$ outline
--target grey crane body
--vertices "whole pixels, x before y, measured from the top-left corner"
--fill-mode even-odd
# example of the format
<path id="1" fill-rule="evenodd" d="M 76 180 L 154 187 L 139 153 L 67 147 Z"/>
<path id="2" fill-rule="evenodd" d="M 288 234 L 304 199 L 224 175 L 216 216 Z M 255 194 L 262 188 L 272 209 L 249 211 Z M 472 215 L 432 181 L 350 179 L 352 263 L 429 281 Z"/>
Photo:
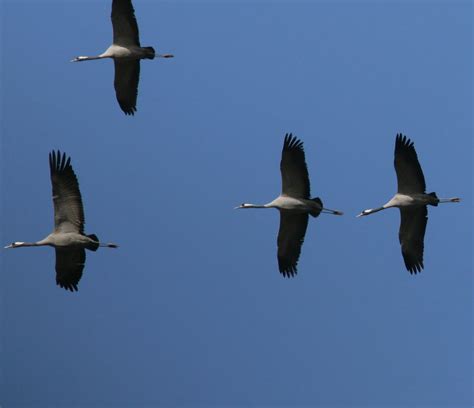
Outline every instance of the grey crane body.
<path id="1" fill-rule="evenodd" d="M 54 231 L 38 242 L 14 242 L 4 248 L 13 248 L 43 246 L 50 246 L 56 248 L 56 281 L 59 286 L 71 291 L 78 291 L 77 285 L 81 279 L 86 257 L 85 249 L 95 251 L 100 247 L 118 248 L 116 244 L 110 243 L 101 243 L 95 234 L 85 235 L 84 230 L 85 217 L 77 178 L 70 163 L 70 159 L 60 152 L 52 151 L 49 156 L 49 160 L 54 208 Z"/>
<path id="2" fill-rule="evenodd" d="M 381 207 L 363 210 L 357 217 L 366 216 L 393 207 L 399 208 L 401 217 L 399 233 L 399 239 L 406 268 L 410 273 L 415 274 L 422 271 L 424 267 L 423 255 L 424 249 L 424 238 L 427 222 L 427 205 L 436 206 L 441 203 L 456 202 L 460 201 L 458 197 L 448 198 L 438 198 L 435 192 L 426 193 L 425 179 L 412 141 L 402 134 L 397 134 L 395 143 L 394 164 L 397 176 L 398 190 L 394 197 Z"/>
<path id="3" fill-rule="evenodd" d="M 282 194 L 272 201 L 263 205 L 259 205 L 247 203 L 243 203 L 235 209 L 254 208 L 274 208 L 280 210 L 290 211 L 296 213 L 308 214 L 317 217 L 321 212 L 338 215 L 342 215 L 342 212 L 335 210 L 327 209 L 323 207 L 320 198 L 308 199 L 291 197 Z"/>
<path id="4" fill-rule="evenodd" d="M 393 196 L 394 197 L 382 206 L 374 209 L 369 209 L 365 210 L 360 214 L 357 217 L 370 214 L 376 212 L 389 208 L 395 207 L 400 208 L 408 207 L 425 206 L 427 205 L 436 206 L 441 202 L 447 202 L 446 199 L 438 199 L 435 193 L 414 193 L 409 195 L 407 194 L 400 194 L 398 193 Z M 453 199 L 449 199 L 450 202 Z"/>
<path id="5" fill-rule="evenodd" d="M 115 248 L 118 247 L 114 244 L 108 243 L 100 243 L 94 234 L 88 235 L 72 232 L 53 232 L 41 240 L 36 242 L 14 242 L 4 248 L 28 247 L 35 246 L 50 246 L 56 248 L 70 248 L 72 247 L 88 249 L 94 251 L 100 246 Z"/>
<path id="6" fill-rule="evenodd" d="M 172 56 L 168 54 L 162 55 L 157 55 L 152 47 L 142 47 L 134 45 L 124 46 L 116 44 L 112 44 L 105 52 L 99 55 L 95 56 L 79 56 L 74 58 L 71 62 L 79 62 L 91 60 L 104 59 L 110 58 L 111 59 L 118 60 L 131 61 L 143 59 L 153 59 L 156 57 L 170 58 Z"/>
<path id="7" fill-rule="evenodd" d="M 325 213 L 337 215 L 343 215 L 340 211 L 324 208 L 320 198 L 310 198 L 310 185 L 303 147 L 303 143 L 291 134 L 286 134 L 284 141 L 280 166 L 282 181 L 282 194 L 269 203 L 261 205 L 246 203 L 240 205 L 235 209 L 262 208 L 277 208 L 280 213 L 280 227 L 277 240 L 279 269 L 281 274 L 286 277 L 293 277 L 297 272 L 297 266 L 308 223 L 308 216 L 318 217 L 320 213 Z"/>
<path id="8" fill-rule="evenodd" d="M 136 108 L 140 70 L 140 59 L 168 58 L 172 58 L 173 54 L 157 54 L 152 46 L 142 47 L 140 45 L 138 25 L 135 18 L 134 9 L 131 0 L 113 0 L 111 17 L 113 29 L 113 44 L 109 46 L 105 52 L 96 56 L 79 56 L 74 58 L 71 62 L 77 62 L 110 58 L 114 60 L 115 70 L 114 86 L 117 100 L 121 108 L 126 115 L 134 115 Z"/>

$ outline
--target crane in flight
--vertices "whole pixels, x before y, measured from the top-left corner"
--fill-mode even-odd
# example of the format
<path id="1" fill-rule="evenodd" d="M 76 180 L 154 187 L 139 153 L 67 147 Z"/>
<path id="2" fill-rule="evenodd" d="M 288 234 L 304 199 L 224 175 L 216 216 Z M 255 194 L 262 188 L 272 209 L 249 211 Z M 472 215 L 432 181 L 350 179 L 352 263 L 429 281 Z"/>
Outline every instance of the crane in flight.
<path id="1" fill-rule="evenodd" d="M 436 206 L 440 203 L 461 201 L 458 197 L 450 198 L 438 198 L 435 192 L 426 193 L 425 179 L 412 141 L 404 135 L 397 133 L 395 142 L 394 163 L 398 186 L 397 192 L 392 199 L 382 206 L 377 208 L 363 210 L 357 217 L 366 216 L 391 207 L 399 207 L 401 218 L 399 233 L 399 239 L 406 269 L 412 274 L 420 273 L 424 267 L 423 259 L 424 245 L 424 237 L 428 218 L 427 205 Z"/>
<path id="2" fill-rule="evenodd" d="M 303 146 L 303 142 L 296 138 L 291 133 L 285 135 L 280 166 L 282 181 L 282 192 L 279 197 L 267 204 L 259 205 L 244 203 L 235 209 L 260 208 L 277 208 L 280 213 L 280 226 L 277 240 L 278 252 L 277 256 L 280 273 L 285 277 L 292 277 L 297 274 L 297 266 L 308 223 L 309 216 L 318 217 L 320 213 L 325 213 L 337 215 L 343 215 L 341 211 L 324 208 L 320 198 L 310 198 L 310 184 Z"/>
<path id="3" fill-rule="evenodd" d="M 137 22 L 135 17 L 134 10 L 131 0 L 113 0 L 111 17 L 113 29 L 113 44 L 103 53 L 97 56 L 78 56 L 70 62 L 77 62 L 109 58 L 114 59 L 115 72 L 114 86 L 117 100 L 123 112 L 127 115 L 133 115 L 137 111 L 136 107 L 140 72 L 140 59 L 154 59 L 155 57 L 166 58 L 172 58 L 173 54 L 156 54 L 154 48 L 149 46 L 145 47 L 140 47 L 139 32 Z"/>
<path id="4" fill-rule="evenodd" d="M 118 248 L 116 244 L 110 243 L 101 243 L 95 234 L 84 235 L 84 225 L 85 221 L 82 200 L 77 178 L 70 163 L 71 159 L 59 151 L 52 151 L 49 155 L 49 161 L 54 209 L 54 231 L 42 240 L 35 242 L 14 242 L 4 248 L 12 248 L 42 246 L 51 246 L 55 248 L 56 256 L 56 283 L 61 287 L 72 292 L 78 290 L 77 286 L 82 276 L 86 258 L 85 249 L 95 251 L 100 247 Z"/>

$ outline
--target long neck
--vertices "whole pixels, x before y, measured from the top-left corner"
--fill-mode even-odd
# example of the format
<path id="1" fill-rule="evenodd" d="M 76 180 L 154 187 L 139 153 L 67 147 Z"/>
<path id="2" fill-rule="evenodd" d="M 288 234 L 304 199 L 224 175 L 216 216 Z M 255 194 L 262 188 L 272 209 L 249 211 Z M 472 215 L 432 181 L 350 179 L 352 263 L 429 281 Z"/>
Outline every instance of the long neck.
<path id="1" fill-rule="evenodd" d="M 96 56 L 79 56 L 73 59 L 72 62 L 79 62 L 91 60 L 95 60 L 99 59 L 110 58 L 110 55 L 108 55 L 106 53 Z"/>
<path id="2" fill-rule="evenodd" d="M 235 208 L 239 208 L 242 209 L 249 208 L 256 208 L 260 209 L 265 208 L 276 208 L 276 206 L 272 204 L 274 203 L 272 202 L 262 205 L 253 204 L 249 203 L 245 203 L 238 207 Z"/>
<path id="3" fill-rule="evenodd" d="M 253 204 L 244 204 L 246 205 L 242 208 L 271 208 L 270 204 L 259 205 Z"/>
<path id="4" fill-rule="evenodd" d="M 48 243 L 42 241 L 34 242 L 17 242 L 12 244 L 10 248 L 26 247 L 45 246 L 49 245 L 48 244 Z"/>
<path id="5" fill-rule="evenodd" d="M 15 246 L 18 247 L 29 247 L 35 246 L 39 246 L 43 245 L 37 242 L 24 242 L 18 245 Z"/>

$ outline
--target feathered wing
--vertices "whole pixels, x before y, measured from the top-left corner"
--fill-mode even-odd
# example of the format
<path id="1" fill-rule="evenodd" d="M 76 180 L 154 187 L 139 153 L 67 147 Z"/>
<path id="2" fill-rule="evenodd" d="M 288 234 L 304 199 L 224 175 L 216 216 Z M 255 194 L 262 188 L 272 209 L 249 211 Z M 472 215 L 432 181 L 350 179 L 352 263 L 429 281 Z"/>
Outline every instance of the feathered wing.
<path id="1" fill-rule="evenodd" d="M 84 224 L 84 211 L 78 181 L 70 163 L 71 159 L 59 151 L 52 151 L 49 155 L 50 173 L 52 185 L 52 192 L 54 208 L 55 232 L 74 232 L 83 234 Z"/>
<path id="2" fill-rule="evenodd" d="M 72 292 L 78 290 L 77 286 L 81 278 L 84 267 L 86 256 L 84 248 L 74 247 L 56 247 L 56 282 L 58 286 Z"/>
<path id="3" fill-rule="evenodd" d="M 415 193 L 424 193 L 426 189 L 424 176 L 416 154 L 413 142 L 405 136 L 401 134 L 397 134 L 395 143 L 394 164 L 397 176 L 398 188 L 398 193 L 404 194 Z"/>
<path id="4" fill-rule="evenodd" d="M 114 59 L 115 69 L 115 74 L 114 85 L 117 100 L 121 108 L 126 115 L 134 115 L 137 109 L 136 108 L 140 70 L 140 60 L 120 60 Z"/>
<path id="5" fill-rule="evenodd" d="M 133 45 L 140 46 L 138 25 L 135 17 L 134 10 L 131 0 L 113 0 L 111 17 L 113 28 L 113 43 L 119 45 Z"/>
<path id="6" fill-rule="evenodd" d="M 292 213 L 284 210 L 280 210 L 280 225 L 277 242 L 278 246 L 278 259 L 279 269 L 283 276 L 288 277 L 294 276 L 297 272 L 297 265 L 301 251 L 302 244 L 303 244 L 308 222 L 308 214 L 300 213 Z"/>
<path id="7" fill-rule="evenodd" d="M 421 206 L 419 207 L 406 207 L 400 208 L 401 220 L 399 234 L 399 240 L 401 245 L 401 249 L 406 268 L 410 273 L 415 274 L 424 268 L 423 262 L 424 238 L 428 217 L 427 216 L 427 206 Z"/>
<path id="8" fill-rule="evenodd" d="M 309 199 L 310 197 L 310 185 L 307 167 L 305 160 L 305 154 L 303 148 L 303 142 L 299 140 L 290 133 L 285 136 L 280 166 L 282 181 L 282 195 L 292 196 L 290 197 Z"/>

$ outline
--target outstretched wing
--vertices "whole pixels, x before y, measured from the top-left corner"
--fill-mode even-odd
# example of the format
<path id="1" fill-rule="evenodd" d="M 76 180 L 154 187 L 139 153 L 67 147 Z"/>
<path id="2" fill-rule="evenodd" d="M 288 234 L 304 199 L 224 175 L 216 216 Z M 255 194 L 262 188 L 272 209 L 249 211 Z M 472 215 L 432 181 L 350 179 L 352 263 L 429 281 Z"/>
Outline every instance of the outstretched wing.
<path id="1" fill-rule="evenodd" d="M 286 277 L 291 277 L 297 274 L 297 265 L 306 231 L 308 222 L 308 214 L 300 213 L 292 213 L 284 210 L 280 210 L 280 227 L 277 241 L 278 247 L 278 261 L 280 273 L 281 273 Z"/>
<path id="2" fill-rule="evenodd" d="M 113 28 L 113 43 L 119 45 L 133 45 L 140 46 L 138 25 L 135 17 L 134 10 L 131 0 L 113 0 L 111 17 Z"/>
<path id="3" fill-rule="evenodd" d="M 59 287 L 72 291 L 79 291 L 77 286 L 81 278 L 84 267 L 86 256 L 84 248 L 72 247 L 56 247 L 56 282 Z"/>
<path id="4" fill-rule="evenodd" d="M 291 133 L 285 135 L 284 143 L 280 167 L 282 179 L 282 195 L 286 195 L 291 197 L 309 199 L 310 197 L 310 185 L 303 147 L 303 142 L 296 138 Z"/>
<path id="5" fill-rule="evenodd" d="M 406 268 L 410 273 L 415 274 L 424 268 L 423 261 L 424 238 L 427 222 L 427 206 L 421 206 L 419 207 L 406 207 L 400 208 L 401 220 L 399 234 L 399 239 Z"/>
<path id="6" fill-rule="evenodd" d="M 397 176 L 398 186 L 398 193 L 402 194 L 417 193 L 424 193 L 426 189 L 424 176 L 416 154 L 413 142 L 405 136 L 397 133 L 395 145 L 394 164 Z"/>
<path id="7" fill-rule="evenodd" d="M 52 192 L 54 208 L 55 232 L 74 232 L 83 234 L 84 224 L 84 214 L 82 201 L 77 178 L 70 163 L 71 159 L 59 151 L 52 151 L 49 155 L 50 174 L 52 185 Z"/>
<path id="8" fill-rule="evenodd" d="M 114 59 L 115 69 L 115 76 L 114 85 L 117 100 L 121 108 L 126 115 L 134 115 L 137 109 L 136 108 L 138 89 L 140 70 L 140 60 L 120 60 Z"/>

